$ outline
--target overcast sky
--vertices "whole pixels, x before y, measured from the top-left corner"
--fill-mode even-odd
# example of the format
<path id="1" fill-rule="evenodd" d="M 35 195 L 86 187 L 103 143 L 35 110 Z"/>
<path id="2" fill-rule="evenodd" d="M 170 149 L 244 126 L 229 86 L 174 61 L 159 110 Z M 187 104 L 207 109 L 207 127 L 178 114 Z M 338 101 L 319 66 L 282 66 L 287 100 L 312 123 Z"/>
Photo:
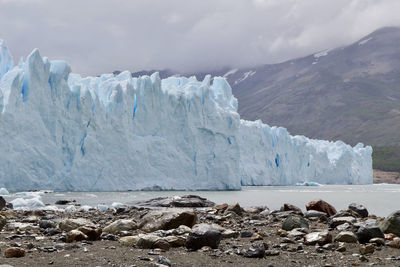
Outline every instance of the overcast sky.
<path id="1" fill-rule="evenodd" d="M 115 70 L 172 69 L 188 72 L 211 70 L 225 66 L 240 67 L 268 63 L 274 63 L 326 49 L 352 43 L 378 28 L 385 26 L 400 26 L 400 0 L 196 0 L 60 0 L 0 0 L 0 38 L 5 41 L 17 62 L 21 56 L 25 57 L 35 48 L 39 48 L 42 56 L 47 56 L 51 59 L 62 59 L 69 62 L 74 72 L 90 76 Z"/>

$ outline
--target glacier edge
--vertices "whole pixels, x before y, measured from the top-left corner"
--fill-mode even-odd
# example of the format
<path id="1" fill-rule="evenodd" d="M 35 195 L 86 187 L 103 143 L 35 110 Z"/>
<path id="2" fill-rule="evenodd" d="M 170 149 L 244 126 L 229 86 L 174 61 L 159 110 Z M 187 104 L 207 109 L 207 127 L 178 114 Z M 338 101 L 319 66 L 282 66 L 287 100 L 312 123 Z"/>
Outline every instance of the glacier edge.
<path id="1" fill-rule="evenodd" d="M 171 77 L 161 80 L 158 74 L 133 78 L 127 70 L 118 75 L 104 74 L 98 77 L 83 77 L 72 73 L 69 65 L 63 61 L 50 61 L 35 50 L 15 67 L 7 47 L 0 40 L 0 186 L 15 191 L 34 189 L 44 189 L 84 191 L 104 191 L 154 189 L 211 190 L 239 190 L 242 185 L 293 185 L 299 182 L 361 184 L 372 183 L 372 148 L 361 144 L 352 147 L 339 141 L 333 142 L 309 139 L 303 136 L 291 136 L 284 128 L 272 127 L 259 121 L 253 122 L 241 120 L 237 110 L 238 104 L 225 78 L 206 76 L 202 82 L 193 77 Z"/>

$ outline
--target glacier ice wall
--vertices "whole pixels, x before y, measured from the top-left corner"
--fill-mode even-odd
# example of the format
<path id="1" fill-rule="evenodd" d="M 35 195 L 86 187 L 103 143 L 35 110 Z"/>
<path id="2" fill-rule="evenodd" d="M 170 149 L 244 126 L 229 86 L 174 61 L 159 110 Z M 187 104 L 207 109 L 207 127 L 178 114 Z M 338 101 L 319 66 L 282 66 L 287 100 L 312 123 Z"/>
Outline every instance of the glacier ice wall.
<path id="1" fill-rule="evenodd" d="M 313 181 L 321 183 L 372 183 L 371 148 L 360 144 L 353 148 L 341 142 L 316 141 L 300 136 L 291 137 L 284 128 L 271 127 L 258 121 L 250 122 L 241 120 L 237 112 L 237 101 L 232 94 L 230 86 L 223 78 L 206 76 L 202 82 L 195 78 L 173 77 L 161 80 L 158 74 L 133 78 L 129 72 L 123 72 L 118 75 L 106 74 L 96 77 L 83 77 L 72 73 L 68 64 L 62 61 L 50 61 L 35 50 L 15 67 L 7 47 L 0 40 L 0 186 L 13 191 L 32 189 L 76 190 L 89 191 L 154 189 L 240 189 L 242 185 L 292 184 L 302 181 Z"/>

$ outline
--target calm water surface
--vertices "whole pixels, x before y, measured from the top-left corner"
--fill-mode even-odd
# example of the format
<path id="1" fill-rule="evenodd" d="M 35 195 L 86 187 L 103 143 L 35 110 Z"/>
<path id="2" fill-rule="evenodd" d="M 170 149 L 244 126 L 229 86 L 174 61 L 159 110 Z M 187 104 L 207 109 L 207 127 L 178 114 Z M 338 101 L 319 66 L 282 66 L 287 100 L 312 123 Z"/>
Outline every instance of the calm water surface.
<path id="1" fill-rule="evenodd" d="M 97 206 L 99 204 L 111 205 L 114 201 L 126 204 L 131 204 L 135 201 L 141 200 L 145 200 L 157 197 L 192 194 L 199 195 L 217 203 L 233 203 L 237 202 L 242 206 L 246 207 L 253 206 L 266 206 L 271 209 L 279 209 L 283 203 L 291 203 L 305 210 L 305 204 L 314 199 L 321 198 L 335 206 L 337 210 L 343 209 L 353 202 L 365 205 L 370 213 L 380 216 L 386 216 L 396 210 L 400 210 L 400 185 L 384 184 L 376 184 L 372 185 L 339 185 L 307 186 L 267 186 L 245 187 L 240 191 L 177 191 L 145 192 L 141 191 L 123 192 L 57 192 L 45 194 L 41 197 L 44 203 L 54 204 L 56 200 L 63 199 L 74 200 L 83 205 Z M 17 197 L 13 195 L 11 195 L 5 198 L 9 201 Z"/>

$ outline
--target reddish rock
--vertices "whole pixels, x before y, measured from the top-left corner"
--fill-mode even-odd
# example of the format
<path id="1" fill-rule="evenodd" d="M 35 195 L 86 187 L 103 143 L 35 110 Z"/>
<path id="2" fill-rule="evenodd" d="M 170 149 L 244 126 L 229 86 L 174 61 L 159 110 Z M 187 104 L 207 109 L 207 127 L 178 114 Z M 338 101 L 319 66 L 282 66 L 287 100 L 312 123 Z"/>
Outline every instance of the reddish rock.
<path id="1" fill-rule="evenodd" d="M 320 200 L 315 200 L 310 202 L 306 205 L 306 209 L 309 210 L 314 210 L 322 212 L 324 212 L 330 216 L 335 215 L 337 212 L 335 208 L 331 205 L 323 200 L 319 199 Z"/>
<path id="2" fill-rule="evenodd" d="M 25 250 L 21 248 L 15 247 L 10 247 L 12 248 L 7 248 L 5 251 L 5 256 L 6 258 L 23 257 L 25 256 Z"/>

